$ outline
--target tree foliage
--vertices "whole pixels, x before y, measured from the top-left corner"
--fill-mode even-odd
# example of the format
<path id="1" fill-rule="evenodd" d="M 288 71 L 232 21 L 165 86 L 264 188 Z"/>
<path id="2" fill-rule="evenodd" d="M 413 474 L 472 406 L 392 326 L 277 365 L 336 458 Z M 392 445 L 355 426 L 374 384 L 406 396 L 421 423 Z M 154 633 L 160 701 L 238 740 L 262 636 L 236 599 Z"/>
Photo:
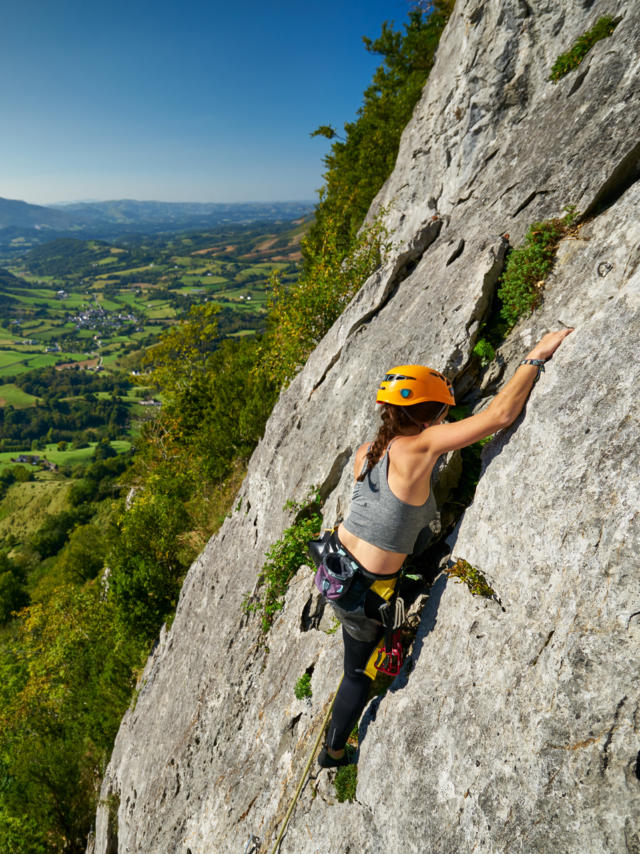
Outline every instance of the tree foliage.
<path id="1" fill-rule="evenodd" d="M 82 584 L 96 577 L 103 566 L 104 562 L 106 547 L 104 531 L 97 524 L 89 524 L 78 527 L 72 531 L 68 541 L 62 549 L 55 566 L 61 574 L 69 583 Z"/>
<path id="2" fill-rule="evenodd" d="M 18 611 L 29 603 L 29 596 L 26 587 L 26 574 L 22 566 L 0 552 L 0 625 L 6 623 L 14 612 Z"/>
<path id="3" fill-rule="evenodd" d="M 2 850 L 27 850 L 83 852 L 86 846 L 86 834 L 94 812 L 98 787 L 122 713 L 128 704 L 132 688 L 131 665 L 141 652 L 134 644 L 114 637 L 112 607 L 100 594 L 100 586 L 94 585 L 81 590 L 65 586 L 45 605 L 32 605 L 18 622 L 16 634 L 0 647 L 0 840 L 7 845 Z M 21 828 L 33 842 L 23 849 L 15 847 Z"/>
<path id="4" fill-rule="evenodd" d="M 88 514 L 86 509 L 77 508 L 72 511 L 62 511 L 58 513 L 48 515 L 38 529 L 32 536 L 29 543 L 36 552 L 43 558 L 50 557 L 58 553 L 65 543 L 71 531 L 78 522 L 86 521 Z"/>
<path id="5" fill-rule="evenodd" d="M 321 242 L 315 249 L 308 245 L 308 239 L 303 241 L 306 258 L 304 267 L 296 284 L 291 288 L 284 287 L 276 273 L 272 276 L 269 300 L 269 322 L 265 345 L 262 349 L 259 370 L 279 385 L 287 383 L 304 364 L 309 355 L 365 281 L 379 266 L 389 246 L 388 235 L 380 219 L 358 233 L 353 239 L 346 256 L 340 248 L 340 223 L 336 218 L 326 217 Z"/>
<path id="6" fill-rule="evenodd" d="M 158 415 L 144 425 L 139 442 L 139 452 L 129 478 L 135 492 L 127 510 L 120 517 L 107 560 L 110 567 L 109 590 L 120 619 L 128 630 L 150 641 L 174 609 L 186 569 L 220 520 L 218 511 L 207 516 L 205 504 L 217 505 L 211 492 L 226 490 L 226 479 L 233 476 L 238 464 L 246 461 L 260 438 L 277 393 L 276 383 L 253 371 L 260 341 L 252 339 L 228 340 L 209 352 L 200 317 L 189 318 L 171 329 L 171 347 L 157 349 L 154 355 L 154 376 L 168 379 L 162 390 L 165 403 Z M 187 382 L 182 365 L 175 363 L 172 353 L 189 349 L 199 340 L 204 357 Z"/>
<path id="7" fill-rule="evenodd" d="M 387 22 L 383 24 L 381 35 L 375 40 L 363 37 L 368 51 L 382 57 L 383 61 L 376 71 L 371 84 L 364 92 L 364 99 L 356 120 L 345 124 L 345 138 L 341 140 L 330 126 L 321 126 L 313 134 L 337 139 L 324 159 L 325 166 L 324 183 L 305 250 L 305 259 L 311 258 L 320 251 L 327 231 L 334 231 L 336 244 L 342 255 L 346 255 L 373 199 L 393 169 L 397 155 L 401 134 L 410 117 L 432 67 L 440 37 L 454 5 L 453 0 L 433 0 L 435 2 L 412 8 L 403 32 L 397 31 Z"/>
<path id="8" fill-rule="evenodd" d="M 181 582 L 189 564 L 181 553 L 180 536 L 190 527 L 185 503 L 188 487 L 186 479 L 178 474 L 165 473 L 164 478 L 160 472 L 150 477 L 144 487 L 134 498 L 129 508 L 119 518 L 109 559 L 110 572 L 108 576 L 109 595 L 114 604 L 119 622 L 125 626 L 125 634 L 130 633 L 149 641 L 155 637 L 165 619 L 176 606 Z"/>
<path id="9" fill-rule="evenodd" d="M 218 329 L 217 317 L 221 307 L 212 303 L 192 306 L 184 322 L 171 327 L 163 333 L 158 344 L 150 348 L 145 357 L 144 364 L 152 366 L 152 372 L 144 377 L 145 383 L 162 389 L 164 393 L 175 396 L 186 390 L 199 377 L 207 373 L 216 348 Z"/>

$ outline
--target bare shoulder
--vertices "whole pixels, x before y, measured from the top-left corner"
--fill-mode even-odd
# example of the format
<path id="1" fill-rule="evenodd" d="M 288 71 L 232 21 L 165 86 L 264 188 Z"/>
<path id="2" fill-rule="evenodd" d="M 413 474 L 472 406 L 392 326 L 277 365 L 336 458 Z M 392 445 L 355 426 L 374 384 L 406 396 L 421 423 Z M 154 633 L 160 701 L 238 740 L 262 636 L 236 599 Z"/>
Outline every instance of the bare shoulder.
<path id="1" fill-rule="evenodd" d="M 422 479 L 425 473 L 430 473 L 438 455 L 433 453 L 429 447 L 424 444 L 424 434 L 412 436 L 397 436 L 392 442 L 392 447 L 390 451 L 390 464 L 406 481 L 414 481 Z"/>

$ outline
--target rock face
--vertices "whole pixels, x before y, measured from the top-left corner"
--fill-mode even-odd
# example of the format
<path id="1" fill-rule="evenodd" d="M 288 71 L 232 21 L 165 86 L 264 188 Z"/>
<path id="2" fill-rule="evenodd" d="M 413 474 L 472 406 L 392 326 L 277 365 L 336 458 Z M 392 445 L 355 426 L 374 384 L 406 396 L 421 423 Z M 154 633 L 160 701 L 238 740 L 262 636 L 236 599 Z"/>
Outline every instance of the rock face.
<path id="1" fill-rule="evenodd" d="M 240 852 L 271 849 L 341 673 L 341 641 L 313 593 L 310 570 L 300 570 L 268 638 L 269 653 L 261 647 L 257 617 L 242 614 L 242 597 L 254 589 L 265 551 L 291 520 L 282 505 L 320 483 L 328 524 L 344 511 L 349 498 L 353 450 L 375 430 L 374 389 L 386 367 L 411 360 L 431 364 L 454 378 L 458 398 L 476 384 L 487 399 L 542 333 L 563 323 L 575 327 L 533 390 L 523 416 L 486 447 L 476 496 L 448 540 L 453 558 L 463 557 L 486 575 L 500 602 L 473 597 L 467 588 L 440 574 L 429 593 L 408 663 L 389 691 L 373 702 L 362 721 L 356 802 L 338 804 L 327 771 L 305 786 L 280 849 L 289 854 L 320 852 L 640 852 L 640 583 L 640 454 L 638 413 L 640 306 L 640 61 L 640 6 L 634 3 L 458 0 L 421 102 L 404 134 L 395 171 L 371 210 L 383 211 L 397 243 L 384 267 L 366 283 L 276 406 L 232 513 L 188 573 L 172 628 L 160 640 L 144 671 L 135 707 L 124 718 L 105 778 L 92 848 L 97 852 Z M 484 376 L 474 373 L 471 353 L 504 263 L 507 241 L 517 246 L 531 222 L 560 214 L 568 203 L 587 215 L 581 229 L 563 241 L 540 308 L 515 329 Z M 552 62 L 604 13 L 622 18 L 612 37 L 598 43 L 578 69 L 554 85 L 547 81 Z M 312 699 L 295 700 L 294 684 L 305 671 L 312 673 Z"/>

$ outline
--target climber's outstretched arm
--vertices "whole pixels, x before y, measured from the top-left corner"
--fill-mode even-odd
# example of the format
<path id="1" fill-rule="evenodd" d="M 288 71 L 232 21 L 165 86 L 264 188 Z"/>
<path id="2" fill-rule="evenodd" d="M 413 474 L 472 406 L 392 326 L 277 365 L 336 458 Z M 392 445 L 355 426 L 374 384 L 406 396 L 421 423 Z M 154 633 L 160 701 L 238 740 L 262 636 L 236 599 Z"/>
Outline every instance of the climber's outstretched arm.
<path id="1" fill-rule="evenodd" d="M 422 451 L 437 457 L 444 453 L 468 446 L 510 425 L 518 416 L 523 408 L 539 372 L 537 365 L 521 364 L 511 379 L 482 412 L 453 423 L 436 424 L 423 431 L 417 439 L 414 447 L 417 452 L 422 445 Z M 532 360 L 548 360 L 572 329 L 565 329 L 546 334 L 530 352 L 526 358 Z"/>

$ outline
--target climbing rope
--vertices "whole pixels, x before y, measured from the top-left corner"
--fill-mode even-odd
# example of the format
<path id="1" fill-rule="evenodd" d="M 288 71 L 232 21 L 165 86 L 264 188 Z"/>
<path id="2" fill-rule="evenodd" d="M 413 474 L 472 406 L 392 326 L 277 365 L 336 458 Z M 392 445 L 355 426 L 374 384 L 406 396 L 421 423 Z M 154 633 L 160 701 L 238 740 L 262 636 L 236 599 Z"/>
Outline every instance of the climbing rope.
<path id="1" fill-rule="evenodd" d="M 337 692 L 336 690 L 325 716 L 317 738 L 308 759 L 294 797 L 285 816 L 283 824 L 275 844 L 271 851 L 271 854 L 276 854 L 294 808 L 296 804 L 305 782 L 310 768 L 331 715 Z"/>

